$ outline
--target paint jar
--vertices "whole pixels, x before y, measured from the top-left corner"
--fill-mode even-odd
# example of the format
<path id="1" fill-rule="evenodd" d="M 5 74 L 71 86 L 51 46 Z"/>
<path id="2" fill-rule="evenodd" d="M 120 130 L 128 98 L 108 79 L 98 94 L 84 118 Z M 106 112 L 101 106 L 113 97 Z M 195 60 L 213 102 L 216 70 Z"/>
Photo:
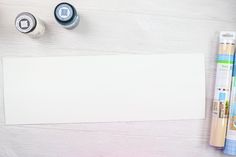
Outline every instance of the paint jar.
<path id="1" fill-rule="evenodd" d="M 71 4 L 63 2 L 63 3 L 58 4 L 55 8 L 54 13 L 55 18 L 57 22 L 63 26 L 64 28 L 68 29 L 72 29 L 76 27 L 79 23 L 80 21 L 80 17 L 76 10 Z"/>
<path id="2" fill-rule="evenodd" d="M 25 12 L 19 13 L 15 20 L 15 25 L 17 30 L 22 33 L 25 34 L 26 34 L 32 38 L 38 38 L 42 36 L 45 32 L 45 26 L 43 22 L 38 18 L 37 18 L 33 15 L 31 13 Z"/>

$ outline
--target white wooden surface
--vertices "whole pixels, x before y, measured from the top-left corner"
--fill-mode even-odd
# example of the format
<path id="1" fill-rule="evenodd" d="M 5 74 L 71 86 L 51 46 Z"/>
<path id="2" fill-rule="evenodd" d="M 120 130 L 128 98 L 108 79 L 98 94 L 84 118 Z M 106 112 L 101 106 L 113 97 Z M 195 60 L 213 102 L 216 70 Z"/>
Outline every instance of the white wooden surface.
<path id="1" fill-rule="evenodd" d="M 0 157 L 120 157 L 190 157 L 197 157 L 201 156 L 208 157 L 220 157 L 224 156 L 221 152 L 208 146 L 211 101 L 214 81 L 215 69 L 214 59 L 217 45 L 216 32 L 222 30 L 236 30 L 236 0 L 99 0 L 71 0 L 70 2 L 77 6 L 81 15 L 81 22 L 79 27 L 73 31 L 64 30 L 54 21 L 53 14 L 53 8 L 60 0 L 43 0 L 39 1 L 25 0 L 0 0 L 0 56 L 16 55 L 20 56 L 69 55 L 95 55 L 115 53 L 178 53 L 182 52 L 187 53 L 204 53 L 206 56 L 206 79 L 207 77 L 206 98 L 207 102 L 206 107 L 207 112 L 206 120 L 166 121 L 115 123 L 79 124 L 44 125 L 4 126 L 4 120 L 2 92 L 0 94 L 1 103 L 0 108 Z M 47 26 L 47 34 L 39 40 L 33 40 L 17 32 L 14 27 L 14 19 L 17 14 L 23 11 L 29 11 L 44 20 Z"/>

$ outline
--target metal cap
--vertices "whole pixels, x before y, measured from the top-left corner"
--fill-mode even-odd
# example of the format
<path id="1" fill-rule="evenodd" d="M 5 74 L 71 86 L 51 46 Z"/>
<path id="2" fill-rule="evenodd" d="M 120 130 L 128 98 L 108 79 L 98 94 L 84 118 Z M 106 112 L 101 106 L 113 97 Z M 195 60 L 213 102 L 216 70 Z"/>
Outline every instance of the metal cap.
<path id="1" fill-rule="evenodd" d="M 67 3 L 63 3 L 65 2 L 58 4 L 55 9 L 54 12 L 55 17 L 58 22 L 63 23 L 68 23 L 72 21 L 74 17 L 75 15 L 76 17 L 76 12 L 74 8 L 71 4 Z"/>
<path id="2" fill-rule="evenodd" d="M 222 43 L 235 44 L 236 40 L 236 32 L 230 31 L 224 31 L 220 32 L 220 43 Z"/>
<path id="3" fill-rule="evenodd" d="M 20 13 L 16 18 L 15 21 L 15 25 L 18 31 L 22 33 L 28 33 L 34 30 L 37 24 L 37 22 L 34 16 L 30 13 L 26 12 L 24 12 Z"/>

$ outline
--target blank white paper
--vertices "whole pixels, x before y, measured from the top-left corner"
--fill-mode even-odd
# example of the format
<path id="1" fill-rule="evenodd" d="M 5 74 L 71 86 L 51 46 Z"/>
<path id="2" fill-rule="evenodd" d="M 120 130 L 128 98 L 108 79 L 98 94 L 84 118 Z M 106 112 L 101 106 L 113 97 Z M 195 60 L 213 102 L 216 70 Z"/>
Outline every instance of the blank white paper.
<path id="1" fill-rule="evenodd" d="M 45 57 L 3 57 L 4 93 L 5 115 L 6 124 L 31 124 L 54 123 L 102 122 L 127 121 L 166 120 L 195 119 L 203 119 L 205 116 L 205 83 L 204 58 L 202 54 L 161 54 L 157 55 L 116 55 L 94 56 Z"/>

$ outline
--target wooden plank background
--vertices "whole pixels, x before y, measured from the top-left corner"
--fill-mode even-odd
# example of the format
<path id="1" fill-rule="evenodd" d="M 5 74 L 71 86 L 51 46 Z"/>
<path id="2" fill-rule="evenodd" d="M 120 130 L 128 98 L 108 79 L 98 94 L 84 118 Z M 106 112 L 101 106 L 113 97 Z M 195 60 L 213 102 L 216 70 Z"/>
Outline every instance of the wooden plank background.
<path id="1" fill-rule="evenodd" d="M 0 0 L 0 56 L 44 56 L 67 55 L 93 55 L 127 53 L 135 54 L 158 53 L 204 53 L 206 61 L 206 120 L 166 121 L 138 122 L 114 123 L 79 124 L 41 125 L 4 126 L 4 111 L 2 92 L 2 83 L 0 86 L 0 123 L 0 157 L 121 157 L 197 157 L 201 156 L 208 157 L 220 157 L 224 156 L 221 152 L 208 146 L 210 115 L 212 94 L 214 85 L 215 67 L 215 56 L 217 49 L 217 32 L 224 30 L 236 30 L 236 0 L 230 0 L 112 0 L 71 0 L 69 1 L 77 7 L 81 16 L 81 22 L 78 28 L 72 31 L 65 30 L 55 22 L 53 15 L 53 10 L 56 4 L 62 1 L 57 0 L 34 0 Z M 31 39 L 17 32 L 14 26 L 14 20 L 17 14 L 23 11 L 29 11 L 43 20 L 47 26 L 46 35 L 37 40 Z"/>

